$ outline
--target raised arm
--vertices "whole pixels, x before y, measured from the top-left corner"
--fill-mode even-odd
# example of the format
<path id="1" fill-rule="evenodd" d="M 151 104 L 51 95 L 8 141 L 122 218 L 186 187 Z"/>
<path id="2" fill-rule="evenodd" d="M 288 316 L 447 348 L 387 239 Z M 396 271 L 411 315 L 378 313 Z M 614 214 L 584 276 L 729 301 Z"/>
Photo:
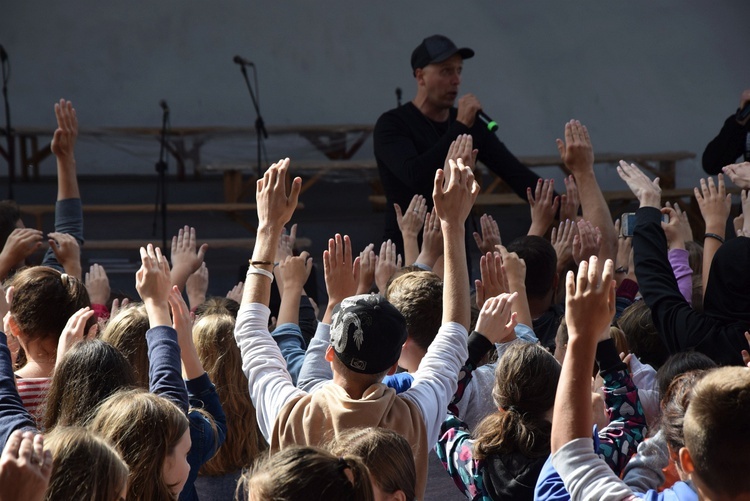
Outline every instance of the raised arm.
<path id="1" fill-rule="evenodd" d="M 527 233 L 529 235 L 544 236 L 551 225 L 560 206 L 560 197 L 555 195 L 554 190 L 554 180 L 550 179 L 539 179 L 533 194 L 531 187 L 527 188 L 527 199 L 529 203 L 531 214 L 531 225 Z"/>
<path id="2" fill-rule="evenodd" d="M 557 138 L 557 146 L 564 164 L 573 174 L 579 195 L 583 218 L 589 221 L 602 232 L 602 244 L 598 256 L 602 259 L 615 259 L 617 250 L 617 237 L 611 217 L 609 208 L 598 184 L 594 171 L 594 156 L 592 144 L 587 128 L 578 121 L 572 120 L 565 125 L 565 142 Z"/>
<path id="3" fill-rule="evenodd" d="M 719 173 L 717 184 L 711 176 L 706 179 L 700 179 L 700 188 L 694 188 L 694 193 L 706 226 L 704 243 L 702 285 L 705 292 L 711 265 L 715 253 L 724 242 L 725 238 L 726 225 L 731 209 L 731 194 L 726 193 L 723 175 Z"/>
<path id="4" fill-rule="evenodd" d="M 55 212 L 55 232 L 68 234 L 74 237 L 79 245 L 83 243 L 83 219 L 74 152 L 78 129 L 78 124 L 76 112 L 70 101 L 61 100 L 55 104 L 55 113 L 57 121 L 57 127 L 50 147 L 57 160 L 57 174 L 58 188 Z M 51 246 L 45 255 L 43 265 L 59 268 L 63 263 L 59 262 L 56 256 L 55 247 Z M 65 269 L 68 273 L 80 278 L 80 270 L 78 275 Z"/>
<path id="5" fill-rule="evenodd" d="M 431 344 L 416 373 L 411 388 L 401 395 L 411 400 L 419 407 L 426 425 L 428 446 L 432 446 L 437 440 L 448 402 L 456 391 L 458 372 L 468 356 L 466 341 L 470 318 L 469 281 L 464 240 L 464 223 L 480 190 L 471 170 L 460 158 L 456 163 L 451 159 L 449 173 L 439 169 L 435 177 L 433 198 L 436 211 L 440 219 L 444 237 L 445 274 L 444 279 L 442 324 L 437 336 Z"/>
<path id="6" fill-rule="evenodd" d="M 235 339 L 241 351 L 243 370 L 249 382 L 249 393 L 256 409 L 258 425 L 264 437 L 269 440 L 277 414 L 288 400 L 302 394 L 293 385 L 283 357 L 268 331 L 268 321 L 270 312 L 268 308 L 275 256 L 282 230 L 289 221 L 296 207 L 301 186 L 301 178 L 295 178 L 292 183 L 290 194 L 287 195 L 286 177 L 289 165 L 288 158 L 272 165 L 257 182 L 256 197 L 258 216 L 258 226 L 256 240 L 245 283 L 241 306 L 235 330 Z"/>
<path id="7" fill-rule="evenodd" d="M 633 494 L 629 490 L 594 452 L 591 434 L 593 419 L 590 394 L 591 368 L 593 364 L 600 335 L 608 327 L 615 312 L 615 282 L 613 278 L 614 265 L 612 260 L 605 261 L 602 272 L 600 260 L 593 255 L 589 262 L 583 261 L 579 267 L 577 277 L 570 271 L 566 278 L 566 320 L 569 332 L 569 339 L 555 400 L 551 437 L 552 463 L 559 473 L 572 499 L 623 499 Z"/>
<path id="8" fill-rule="evenodd" d="M 149 361 L 149 385 L 150 391 L 172 401 L 187 414 L 188 408 L 188 394 L 181 376 L 180 349 L 177 332 L 172 328 L 172 320 L 170 315 L 169 296 L 171 288 L 169 264 L 159 249 L 150 244 L 145 248 L 140 249 L 142 264 L 136 275 L 136 288 L 144 303 L 148 315 L 150 328 L 146 335 Z"/>
<path id="9" fill-rule="evenodd" d="M 396 219 L 403 238 L 404 246 L 404 262 L 408 265 L 413 264 L 417 259 L 419 252 L 418 236 L 424 222 L 427 207 L 425 197 L 415 194 L 404 214 L 401 208 L 398 204 L 394 204 L 394 208 L 396 213 Z"/>

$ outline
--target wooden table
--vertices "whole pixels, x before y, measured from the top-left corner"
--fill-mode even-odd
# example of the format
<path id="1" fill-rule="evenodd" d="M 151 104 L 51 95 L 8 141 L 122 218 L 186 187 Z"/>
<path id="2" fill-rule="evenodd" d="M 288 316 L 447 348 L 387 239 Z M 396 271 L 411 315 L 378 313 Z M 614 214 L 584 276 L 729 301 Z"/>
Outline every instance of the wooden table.
<path id="1" fill-rule="evenodd" d="M 347 160 L 353 156 L 372 133 L 373 126 L 368 124 L 335 124 L 333 125 L 303 125 L 267 126 L 269 136 L 284 135 L 296 135 L 304 138 L 329 160 Z M 209 126 L 192 126 L 190 127 L 175 127 L 170 130 L 167 149 L 177 164 L 177 177 L 181 180 L 185 178 L 187 164 L 192 164 L 193 172 L 196 176 L 202 164 L 201 149 L 209 141 L 224 138 L 235 138 L 246 137 L 250 140 L 255 141 L 255 129 L 251 127 Z M 25 181 L 39 179 L 39 164 L 51 155 L 50 144 L 55 129 L 44 127 L 17 127 L 13 131 L 21 161 L 21 178 Z M 161 127 L 102 127 L 79 130 L 79 137 L 89 137 L 105 141 L 109 137 L 141 138 L 159 143 L 161 135 Z M 7 158 L 7 152 L 0 146 L 0 155 Z"/>

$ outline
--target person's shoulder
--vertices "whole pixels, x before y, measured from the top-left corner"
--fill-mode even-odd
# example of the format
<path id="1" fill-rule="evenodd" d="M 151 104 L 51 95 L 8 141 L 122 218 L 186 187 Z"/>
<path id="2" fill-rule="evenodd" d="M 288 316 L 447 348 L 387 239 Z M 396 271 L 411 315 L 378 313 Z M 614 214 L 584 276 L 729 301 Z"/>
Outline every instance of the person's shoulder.
<path id="1" fill-rule="evenodd" d="M 391 109 L 381 114 L 376 123 L 376 129 L 380 126 L 396 123 L 401 123 L 408 120 L 418 111 L 410 101 L 400 106 Z"/>

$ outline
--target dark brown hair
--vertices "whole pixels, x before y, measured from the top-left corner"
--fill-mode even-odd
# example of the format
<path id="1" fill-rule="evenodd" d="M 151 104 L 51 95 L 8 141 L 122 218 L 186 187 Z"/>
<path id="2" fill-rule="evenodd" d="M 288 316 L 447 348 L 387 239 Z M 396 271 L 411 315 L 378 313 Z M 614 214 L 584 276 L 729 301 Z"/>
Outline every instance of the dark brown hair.
<path id="1" fill-rule="evenodd" d="M 81 308 L 90 306 L 90 301 L 85 285 L 74 277 L 45 266 L 37 266 L 22 270 L 13 277 L 10 285 L 14 287 L 14 296 L 10 311 L 17 326 L 28 339 L 50 339 L 57 340 L 70 317 Z M 93 316 L 86 325 L 86 331 L 95 324 L 96 320 Z"/>
<path id="2" fill-rule="evenodd" d="M 324 450 L 312 447 L 290 447 L 258 462 L 251 472 L 244 474 L 237 489 L 243 488 L 252 495 L 253 499 L 268 501 L 297 501 L 303 499 L 323 499 L 327 501 L 370 501 L 374 499 L 368 471 L 361 459 L 355 456 L 338 457 Z M 347 474 L 347 470 L 351 473 L 352 481 Z"/>
<path id="3" fill-rule="evenodd" d="M 642 363 L 648 364 L 657 369 L 664 363 L 669 356 L 669 352 L 661 340 L 653 322 L 651 310 L 643 300 L 638 300 L 626 308 L 616 322 L 625 335 L 630 352 L 636 355 Z"/>
<path id="4" fill-rule="evenodd" d="M 661 401 L 662 413 L 660 419 L 660 428 L 672 452 L 676 455 L 684 445 L 684 437 L 683 428 L 685 415 L 691 399 L 693 387 L 706 375 L 707 371 L 703 370 L 694 370 L 677 375 L 665 391 Z"/>
<path id="5" fill-rule="evenodd" d="M 550 453 L 551 424 L 545 416 L 554 405 L 555 396 L 561 368 L 552 355 L 539 345 L 522 342 L 510 347 L 499 360 L 495 373 L 496 378 L 492 393 L 495 403 L 501 410 L 485 418 L 479 425 L 475 433 L 474 454 L 476 459 L 483 459 L 491 455 L 518 452 L 529 458 L 544 457 Z"/>
<path id="6" fill-rule="evenodd" d="M 130 364 L 116 348 L 98 339 L 80 342 L 73 346 L 56 367 L 46 399 L 43 420 L 43 429 L 50 430 L 56 426 L 85 426 L 92 414 L 101 402 L 119 390 L 132 388 L 135 384 L 135 378 Z"/>

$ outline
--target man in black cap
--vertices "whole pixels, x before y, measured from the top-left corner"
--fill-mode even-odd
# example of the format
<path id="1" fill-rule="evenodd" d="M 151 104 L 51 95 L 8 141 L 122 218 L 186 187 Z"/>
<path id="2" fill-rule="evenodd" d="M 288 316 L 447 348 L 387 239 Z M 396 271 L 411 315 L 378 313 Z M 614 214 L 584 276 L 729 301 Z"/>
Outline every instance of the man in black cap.
<path id="1" fill-rule="evenodd" d="M 463 61 L 474 56 L 474 51 L 468 48 L 459 48 L 446 36 L 434 35 L 424 39 L 412 54 L 411 63 L 418 90 L 412 101 L 385 113 L 378 119 L 374 132 L 374 148 L 380 177 L 386 196 L 385 238 L 395 242 L 402 253 L 403 245 L 393 204 L 397 203 L 404 210 L 416 193 L 431 201 L 435 170 L 442 167 L 451 143 L 460 134 L 471 134 L 480 161 L 509 184 L 513 191 L 525 200 L 527 187 L 535 187 L 538 176 L 522 164 L 476 116 L 483 107 L 473 94 L 467 94 L 458 99 L 458 107 L 453 107 L 460 87 Z"/>

